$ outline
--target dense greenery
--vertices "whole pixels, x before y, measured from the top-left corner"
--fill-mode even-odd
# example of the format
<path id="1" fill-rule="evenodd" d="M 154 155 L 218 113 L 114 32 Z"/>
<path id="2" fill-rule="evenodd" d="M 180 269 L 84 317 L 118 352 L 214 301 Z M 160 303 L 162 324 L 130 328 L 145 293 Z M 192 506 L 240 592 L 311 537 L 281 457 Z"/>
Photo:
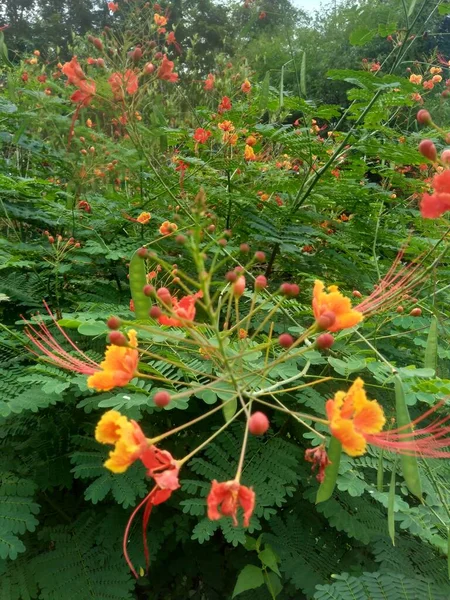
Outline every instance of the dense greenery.
<path id="1" fill-rule="evenodd" d="M 86 1 L 67 4 L 6 1 L 1 14 L 9 28 L 0 33 L 0 141 L 0 268 L 0 374 L 0 600 L 12 600 L 241 599 L 374 600 L 449 599 L 448 561 L 450 473 L 448 458 L 400 456 L 371 444 L 359 457 L 329 452 L 338 471 L 334 488 L 328 468 L 322 490 L 304 452 L 331 440 L 324 403 L 362 376 L 368 395 L 382 405 L 389 429 L 415 419 L 437 404 L 435 418 L 445 419 L 450 385 L 447 307 L 449 300 L 446 218 L 423 219 L 418 204 L 436 170 L 441 173 L 449 163 L 426 159 L 417 144 L 428 137 L 442 150 L 448 121 L 448 4 L 411 1 L 352 3 L 326 9 L 311 22 L 285 0 L 218 3 L 207 0 L 174 1 L 170 7 L 119 1 L 116 9 Z M 148 536 L 151 564 L 147 575 L 140 528 L 134 520 L 126 547 L 140 577 L 136 582 L 122 554 L 122 538 L 129 516 L 153 485 L 138 461 L 122 474 L 104 468 L 109 449 L 93 437 L 99 418 L 112 408 L 138 423 L 152 439 L 180 427 L 160 445 L 181 461 L 229 421 L 229 426 L 184 464 L 180 474 L 181 488 L 152 511 Z M 206 517 L 206 500 L 212 481 L 232 481 L 239 463 L 247 420 L 235 416 L 254 403 L 271 421 L 263 436 L 249 435 L 241 482 L 254 488 L 257 502 L 248 527 Z M 137 328 L 140 353 L 139 374 L 124 385 L 98 391 L 88 386 L 88 370 L 74 368 L 76 357 L 100 363 L 104 358 L 110 315 L 120 316 L 122 332 Z M 330 349 L 317 342 L 311 299 L 315 279 L 338 286 L 365 314 L 361 324 L 335 331 Z M 148 309 L 167 305 L 142 283 L 182 296 L 200 291 L 196 313 L 171 327 Z M 42 342 L 46 336 L 44 322 L 64 351 L 51 359 L 25 335 Z M 390 279 L 378 304 L 376 287 L 393 265 L 406 279 Z M 416 122 L 417 110 L 426 107 L 441 130 Z M 279 296 L 282 282 L 297 282 L 301 292 Z M 155 400 L 155 392 L 170 391 L 171 401 L 164 409 Z M 217 407 L 217 411 L 185 430 L 182 425 Z M 263 275 L 269 281 L 254 295 L 254 278 Z M 247 288 L 238 294 L 235 279 L 245 274 Z M 288 350 L 283 333 L 294 337 L 299 345 Z M 267 387 L 267 404 L 257 405 Z M 167 25 L 154 19 L 168 14 Z"/>

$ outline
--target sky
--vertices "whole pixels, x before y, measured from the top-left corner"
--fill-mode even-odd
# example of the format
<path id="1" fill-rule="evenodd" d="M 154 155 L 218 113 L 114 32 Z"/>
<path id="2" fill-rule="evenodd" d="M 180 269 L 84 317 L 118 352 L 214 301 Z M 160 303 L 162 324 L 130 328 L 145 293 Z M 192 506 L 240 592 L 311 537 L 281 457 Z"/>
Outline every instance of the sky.
<path id="1" fill-rule="evenodd" d="M 292 4 L 297 7 L 300 8 L 304 9 L 306 11 L 313 11 L 319 9 L 321 3 L 328 4 L 330 0 L 291 0 Z M 338 5 L 339 4 L 339 0 L 337 0 Z"/>

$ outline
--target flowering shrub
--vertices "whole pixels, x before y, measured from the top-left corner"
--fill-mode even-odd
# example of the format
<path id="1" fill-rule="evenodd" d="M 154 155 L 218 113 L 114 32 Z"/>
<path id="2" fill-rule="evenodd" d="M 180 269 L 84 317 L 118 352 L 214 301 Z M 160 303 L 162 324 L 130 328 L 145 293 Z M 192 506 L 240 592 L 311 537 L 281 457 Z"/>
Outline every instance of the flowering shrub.
<path id="1" fill-rule="evenodd" d="M 196 44 L 184 55 L 169 7 L 110 3 L 110 19 L 120 25 L 75 42 L 72 57 L 45 62 L 37 50 L 8 67 L 9 87 L 0 103 L 6 143 L 1 159 L 3 221 L 2 344 L 1 446 L 5 464 L 0 483 L 1 596 L 12 599 L 157 598 L 300 598 L 448 598 L 447 563 L 449 434 L 446 311 L 448 301 L 446 212 L 450 209 L 447 154 L 434 132 L 447 143 L 447 133 L 431 105 L 445 100 L 445 58 L 436 58 L 403 73 L 404 29 L 388 35 L 394 52 L 391 73 L 380 58 L 365 61 L 363 70 L 331 70 L 328 77 L 351 84 L 348 107 L 319 105 L 274 86 L 276 79 L 258 81 L 248 62 L 218 58 L 214 70 L 192 75 L 188 65 Z M 245 6 L 258 24 L 271 18 L 270 6 Z"/>

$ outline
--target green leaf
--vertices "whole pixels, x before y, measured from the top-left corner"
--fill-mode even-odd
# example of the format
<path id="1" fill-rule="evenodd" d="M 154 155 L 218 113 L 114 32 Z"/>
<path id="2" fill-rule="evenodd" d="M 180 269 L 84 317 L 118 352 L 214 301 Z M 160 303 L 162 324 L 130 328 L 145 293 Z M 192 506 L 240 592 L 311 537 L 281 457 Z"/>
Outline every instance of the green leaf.
<path id="1" fill-rule="evenodd" d="M 438 9 L 439 14 L 442 15 L 446 15 L 450 14 L 450 3 L 445 3 L 447 4 L 439 4 Z M 413 0 L 412 4 L 414 9 L 414 6 L 416 2 L 416 0 Z M 412 12 L 410 8 L 409 14 Z"/>
<path id="2" fill-rule="evenodd" d="M 93 337 L 107 333 L 108 329 L 104 322 L 96 321 L 88 321 L 90 322 L 85 322 L 78 326 L 78 332 L 83 335 Z"/>
<path id="3" fill-rule="evenodd" d="M 370 29 L 366 26 L 361 26 L 353 31 L 350 35 L 349 41 L 352 45 L 357 46 L 362 46 L 370 41 L 377 35 L 378 31 L 377 29 Z"/>
<path id="4" fill-rule="evenodd" d="M 233 592 L 232 598 L 245 591 L 257 588 L 264 584 L 264 579 L 263 572 L 260 568 L 253 565 L 246 565 L 239 575 Z"/>
<path id="5" fill-rule="evenodd" d="M 276 573 L 272 572 L 265 572 L 264 577 L 267 587 L 270 593 L 272 598 L 276 598 L 282 590 L 283 588 L 280 577 Z"/>
<path id="6" fill-rule="evenodd" d="M 269 567 L 273 571 L 279 575 L 281 575 L 279 571 L 278 564 L 279 560 L 277 556 L 270 545 L 266 544 L 264 550 L 259 552 L 258 556 L 264 566 Z"/>
<path id="7" fill-rule="evenodd" d="M 391 35 L 397 31 L 397 25 L 396 21 L 391 23 L 383 24 L 379 24 L 378 27 L 378 34 L 382 37 L 386 37 L 390 35 Z"/>
<path id="8" fill-rule="evenodd" d="M 75 319 L 70 319 L 65 318 L 58 320 L 58 323 L 62 328 L 77 329 L 81 324 L 82 326 L 83 322 Z"/>
<path id="9" fill-rule="evenodd" d="M 346 377 L 354 372 L 358 372 L 364 369 L 366 365 L 365 360 L 357 357 L 351 357 L 347 360 L 343 360 L 332 357 L 329 357 L 328 360 L 329 364 L 333 367 L 336 372 Z"/>

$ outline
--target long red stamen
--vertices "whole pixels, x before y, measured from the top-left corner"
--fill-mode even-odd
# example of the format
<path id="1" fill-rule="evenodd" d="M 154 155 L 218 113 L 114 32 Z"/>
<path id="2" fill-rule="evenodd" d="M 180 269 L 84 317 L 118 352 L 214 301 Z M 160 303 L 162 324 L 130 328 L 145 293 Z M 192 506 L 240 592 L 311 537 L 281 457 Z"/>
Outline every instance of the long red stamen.
<path id="1" fill-rule="evenodd" d="M 385 310 L 395 305 L 406 291 L 410 291 L 418 285 L 422 280 L 420 273 L 421 263 L 410 263 L 397 270 L 404 253 L 404 249 L 400 250 L 384 278 L 377 284 L 371 295 L 354 308 L 364 314 L 369 314 L 381 309 Z"/>
<path id="2" fill-rule="evenodd" d="M 435 419 L 427 426 L 421 429 L 413 429 L 415 425 L 421 422 L 445 404 L 445 401 L 441 401 L 409 424 L 393 430 L 381 432 L 377 434 L 364 435 L 368 443 L 395 453 L 412 456 L 419 456 L 431 458 L 446 458 L 450 457 L 450 426 L 448 423 L 450 419 L 450 415 Z"/>
<path id="3" fill-rule="evenodd" d="M 123 553 L 126 561 L 135 578 L 138 579 L 138 575 L 129 557 L 127 549 L 127 545 L 129 533 L 131 526 L 136 515 L 143 506 L 147 503 L 151 506 L 149 510 L 147 505 L 144 514 L 144 520 L 146 516 L 147 518 L 146 525 L 150 516 L 151 510 L 153 506 L 152 501 L 153 497 L 158 489 L 158 486 L 156 485 L 139 504 L 134 510 L 131 515 L 129 519 L 124 532 L 123 543 Z M 146 564 L 149 559 L 148 552 L 147 548 L 146 555 Z M 147 538 L 145 533 L 145 543 Z M 144 544 L 144 553 L 146 547 Z"/>
<path id="4" fill-rule="evenodd" d="M 44 300 L 44 305 L 54 324 L 65 339 L 81 358 L 71 355 L 59 344 L 43 321 L 36 322 L 38 329 L 25 319 L 27 326 L 25 330 L 25 334 L 35 347 L 39 349 L 51 363 L 61 368 L 87 375 L 92 375 L 100 369 L 99 365 L 79 349 L 57 322 Z M 41 358 L 45 358 L 42 355 L 27 347 L 30 352 Z"/>

